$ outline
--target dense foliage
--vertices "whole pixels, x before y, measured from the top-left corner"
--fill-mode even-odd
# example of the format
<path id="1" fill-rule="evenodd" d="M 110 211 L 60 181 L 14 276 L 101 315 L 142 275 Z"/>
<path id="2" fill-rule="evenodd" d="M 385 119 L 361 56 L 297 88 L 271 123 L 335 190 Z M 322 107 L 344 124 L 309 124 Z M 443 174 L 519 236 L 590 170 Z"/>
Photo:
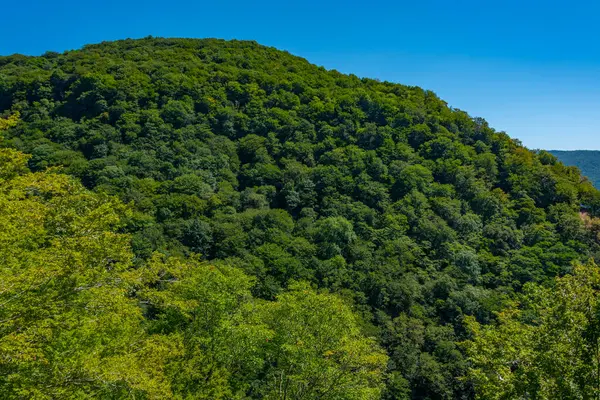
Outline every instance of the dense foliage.
<path id="1" fill-rule="evenodd" d="M 600 392 L 600 271 L 594 263 L 575 266 L 573 274 L 557 278 L 555 287 L 551 289 L 534 284 L 527 284 L 520 303 L 515 303 L 498 314 L 498 324 L 482 326 L 469 316 L 467 325 L 475 332 L 475 340 L 465 343 L 473 363 L 470 374 L 478 389 L 479 397 L 483 399 L 599 399 Z"/>
<path id="2" fill-rule="evenodd" d="M 464 347 L 458 344 L 471 337 L 465 316 L 488 325 L 526 284 L 544 285 L 571 271 L 573 261 L 585 261 L 599 252 L 598 236 L 578 215 L 581 203 L 598 208 L 600 194 L 572 167 L 566 167 L 548 152 L 531 152 L 502 132 L 496 132 L 483 120 L 451 108 L 430 91 L 328 71 L 289 54 L 251 42 L 149 38 L 98 44 L 62 54 L 47 53 L 40 57 L 0 56 L 0 113 L 20 115 L 21 121 L 7 129 L 5 144 L 32 155 L 27 165 L 35 172 L 58 166 L 100 195 L 115 195 L 134 209 L 121 219 L 120 233 L 131 233 L 135 267 L 156 270 L 157 257 L 189 256 L 193 265 L 203 265 L 199 257 L 246 277 L 236 290 L 204 282 L 205 267 L 171 267 L 191 274 L 188 283 L 161 290 L 136 291 L 163 310 L 144 309 L 142 314 L 153 321 L 149 333 L 181 337 L 187 366 L 172 367 L 187 372 L 169 381 L 185 397 L 216 376 L 213 398 L 242 390 L 256 397 L 279 398 L 273 391 L 289 381 L 288 397 L 299 399 L 302 386 L 321 391 L 323 385 L 343 391 L 333 398 L 376 398 L 379 355 L 362 335 L 376 336 L 388 355 L 385 399 L 465 399 L 474 397 L 473 379 L 462 379 L 470 372 Z M 277 349 L 236 357 L 242 339 L 224 331 L 250 322 L 259 317 L 247 341 L 270 337 Z M 327 316 L 341 301 L 302 295 L 308 287 L 299 280 L 331 290 L 354 305 L 361 318 Z M 332 327 L 301 334 L 317 340 L 307 349 L 293 349 L 293 343 L 305 343 L 304 338 L 267 333 L 297 329 L 304 320 L 319 324 L 332 321 Z M 277 301 L 256 306 L 239 306 L 234 299 L 250 295 Z M 188 296 L 216 297 L 213 309 L 195 313 L 189 309 L 204 303 Z M 240 383 L 217 386 L 239 373 L 251 374 Z M 208 356 L 197 350 L 210 341 L 218 353 Z M 341 356 L 320 358 L 328 345 Z M 335 368 L 352 372 L 353 381 L 338 376 Z M 279 313 L 295 316 L 291 322 L 281 321 Z M 303 358 L 319 359 L 309 366 Z M 336 343 L 324 345 L 330 334 Z M 210 321 L 195 321 L 201 314 Z"/>
<path id="3" fill-rule="evenodd" d="M 273 302 L 254 300 L 250 293 L 252 279 L 239 270 L 231 267 L 207 265 L 195 259 L 181 260 L 157 255 L 134 270 L 128 235 L 114 232 L 129 211 L 122 204 L 106 195 L 91 193 L 67 176 L 48 172 L 28 173 L 24 165 L 28 156 L 11 149 L 0 149 L 0 305 L 0 391 L 3 399 L 117 399 L 245 399 L 249 398 L 367 399 L 379 397 L 387 358 L 374 341 L 362 334 L 359 321 L 345 302 L 331 294 L 315 292 L 306 282 L 293 284 Z"/>
<path id="4" fill-rule="evenodd" d="M 584 175 L 590 179 L 596 188 L 600 188 L 600 151 L 594 150 L 576 150 L 572 151 L 550 150 L 549 152 L 558 158 L 563 163 L 567 165 L 572 165 L 578 167 Z"/>

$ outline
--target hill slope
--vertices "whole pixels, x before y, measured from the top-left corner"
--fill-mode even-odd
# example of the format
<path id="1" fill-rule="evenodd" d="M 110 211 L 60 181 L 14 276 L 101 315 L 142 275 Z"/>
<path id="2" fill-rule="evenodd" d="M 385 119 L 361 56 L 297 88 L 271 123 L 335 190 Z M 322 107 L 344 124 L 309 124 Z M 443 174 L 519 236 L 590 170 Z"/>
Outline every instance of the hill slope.
<path id="1" fill-rule="evenodd" d="M 600 188 L 600 151 L 588 150 L 562 151 L 560 150 L 550 150 L 549 152 L 558 158 L 563 163 L 566 165 L 572 165 L 577 167 L 581 170 L 582 174 L 588 177 L 592 182 L 596 188 Z"/>
<path id="2" fill-rule="evenodd" d="M 133 234 L 132 248 L 140 261 L 156 250 L 170 254 L 201 253 L 205 258 L 239 267 L 256 278 L 253 294 L 270 300 L 292 281 L 305 280 L 338 293 L 352 301 L 365 320 L 362 330 L 378 339 L 390 355 L 386 398 L 443 399 L 473 398 L 473 384 L 462 379 L 468 365 L 458 343 L 467 337 L 463 322 L 467 314 L 486 324 L 526 282 L 544 282 L 571 270 L 571 263 L 598 254 L 597 237 L 585 229 L 578 215 L 580 203 L 600 205 L 600 194 L 572 167 L 566 167 L 548 152 L 533 153 L 479 119 L 449 107 L 431 91 L 328 71 L 292 55 L 253 42 L 150 38 L 98 44 L 62 54 L 48 53 L 40 57 L 0 56 L 0 114 L 20 113 L 22 122 L 6 131 L 4 143 L 32 155 L 29 165 L 34 171 L 60 165 L 94 191 L 113 193 L 136 209 L 125 230 Z"/>

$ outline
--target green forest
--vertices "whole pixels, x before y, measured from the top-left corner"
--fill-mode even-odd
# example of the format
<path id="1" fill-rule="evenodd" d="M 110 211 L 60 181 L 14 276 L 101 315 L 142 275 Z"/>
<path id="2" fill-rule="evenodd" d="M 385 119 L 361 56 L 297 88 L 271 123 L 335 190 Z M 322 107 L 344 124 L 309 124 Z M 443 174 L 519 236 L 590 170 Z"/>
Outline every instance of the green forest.
<path id="1" fill-rule="evenodd" d="M 549 152 L 558 158 L 562 163 L 569 165 L 573 165 L 579 168 L 584 175 L 590 179 L 596 188 L 600 188 L 600 151 L 594 150 L 572 150 L 568 151 L 562 150 L 549 150 Z"/>
<path id="2" fill-rule="evenodd" d="M 495 130 L 483 119 L 454 108 L 428 90 L 344 74 L 313 65 L 306 60 L 254 42 L 207 39 L 150 38 L 91 44 L 79 50 L 33 56 L 0 56 L 0 383 L 4 399 L 237 399 L 323 400 L 416 399 L 600 399 L 600 271 L 594 262 L 600 254 L 600 194 L 576 167 L 565 165 L 547 151 L 530 151 L 506 133 Z"/>

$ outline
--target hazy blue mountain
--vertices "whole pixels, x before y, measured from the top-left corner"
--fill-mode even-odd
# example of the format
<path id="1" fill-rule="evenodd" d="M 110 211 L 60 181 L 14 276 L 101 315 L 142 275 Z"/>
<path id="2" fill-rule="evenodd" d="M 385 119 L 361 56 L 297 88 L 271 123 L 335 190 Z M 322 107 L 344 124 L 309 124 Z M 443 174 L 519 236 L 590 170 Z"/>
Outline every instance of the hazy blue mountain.
<path id="1" fill-rule="evenodd" d="M 550 150 L 549 152 L 554 155 L 563 163 L 567 165 L 573 165 L 577 167 L 581 170 L 583 175 L 587 176 L 593 183 L 596 188 L 600 188 L 600 151 L 596 150 L 576 150 L 572 151 Z"/>

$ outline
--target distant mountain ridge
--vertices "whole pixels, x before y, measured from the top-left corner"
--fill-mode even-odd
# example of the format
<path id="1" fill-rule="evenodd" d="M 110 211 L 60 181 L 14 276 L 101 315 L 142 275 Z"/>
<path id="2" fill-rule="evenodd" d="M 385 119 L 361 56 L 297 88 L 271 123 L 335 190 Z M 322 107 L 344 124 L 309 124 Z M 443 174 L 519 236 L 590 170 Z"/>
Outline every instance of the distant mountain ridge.
<path id="1" fill-rule="evenodd" d="M 596 188 L 600 188 L 600 150 L 574 150 L 570 151 L 564 150 L 549 150 L 549 152 L 558 158 L 563 164 L 576 166 L 580 169 L 583 175 L 587 176 Z"/>

